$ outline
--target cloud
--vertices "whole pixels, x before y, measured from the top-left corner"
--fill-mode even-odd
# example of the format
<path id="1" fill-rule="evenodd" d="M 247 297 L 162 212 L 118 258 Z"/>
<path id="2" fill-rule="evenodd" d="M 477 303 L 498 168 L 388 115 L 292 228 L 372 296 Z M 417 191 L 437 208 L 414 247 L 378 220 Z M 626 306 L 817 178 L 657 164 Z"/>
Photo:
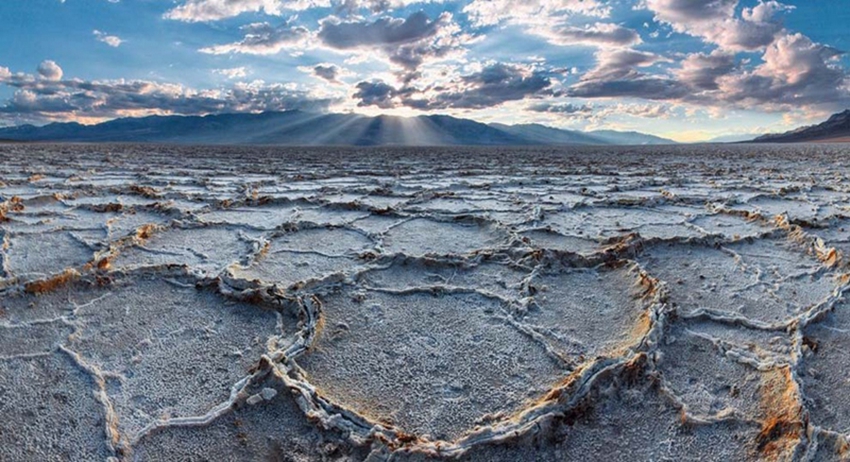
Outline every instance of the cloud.
<path id="1" fill-rule="evenodd" d="M 669 62 L 669 60 L 657 54 L 629 49 L 602 49 L 595 53 L 597 63 L 595 67 L 583 75 L 580 81 L 569 88 L 567 94 L 572 97 L 595 98 L 612 98 L 630 97 L 653 100 L 663 100 L 680 98 L 689 92 L 688 88 L 677 81 L 666 76 L 651 74 L 640 69 L 649 67 L 661 62 Z"/>
<path id="2" fill-rule="evenodd" d="M 606 23 L 597 23 L 582 27 L 570 26 L 562 23 L 548 28 L 531 29 L 531 32 L 544 37 L 551 43 L 558 45 L 569 46 L 578 45 L 608 47 L 617 46 L 621 47 L 637 45 L 643 41 L 637 31 L 614 24 Z"/>
<path id="3" fill-rule="evenodd" d="M 634 68 L 639 67 L 647 67 L 666 60 L 666 59 L 657 54 L 629 49 L 604 49 L 596 52 L 595 55 L 597 62 L 596 66 L 585 74 L 581 79 L 585 81 L 600 80 L 606 80 L 610 81 L 634 78 L 643 75 Z"/>
<path id="4" fill-rule="evenodd" d="M 670 117 L 673 108 L 668 104 L 660 104 L 646 103 L 644 104 L 617 104 L 612 106 L 608 106 L 598 112 L 598 116 L 605 118 L 615 115 L 626 115 L 639 118 L 666 118 Z"/>
<path id="5" fill-rule="evenodd" d="M 656 118 L 695 109 L 701 117 L 739 108 L 767 112 L 810 112 L 850 106 L 850 79 L 839 51 L 788 30 L 782 20 L 794 7 L 777 0 L 634 0 L 625 3 L 599 0 L 467 0 L 451 3 L 444 0 L 171 0 L 164 17 L 185 22 L 217 21 L 242 15 L 250 20 L 230 20 L 201 29 L 233 32 L 233 28 L 242 25 L 238 38 L 202 43 L 199 51 L 206 54 L 305 55 L 294 78 L 315 86 L 301 99 L 320 100 L 348 91 L 347 109 L 353 106 L 459 113 L 500 107 L 497 111 L 480 112 L 486 117 L 525 109 L 527 117 L 594 119 L 615 115 Z M 234 109 L 242 104 L 251 111 L 261 106 L 259 101 L 239 103 L 236 83 L 230 89 L 198 90 L 153 82 L 64 80 L 62 68 L 46 60 L 35 73 L 17 75 L 0 66 L 0 81 L 16 90 L 5 104 L 29 113 L 62 114 L 123 113 L 135 98 L 148 112 L 178 110 L 181 97 L 187 111 Z M 218 65 L 209 71 L 237 82 L 250 75 L 243 63 Z M 264 84 L 251 87 L 256 94 L 269 90 L 273 100 L 303 87 L 293 84 Z M 94 29 L 93 37 L 110 46 L 122 46 L 122 38 Z M 525 56 L 522 37 L 549 42 Z M 633 25 L 637 17 L 647 22 L 639 29 Z M 588 68 L 586 63 L 591 56 L 596 62 Z M 575 46 L 593 49 L 557 49 Z M 163 103 L 153 104 L 154 94 Z"/>
<path id="6" fill-rule="evenodd" d="M 436 104 L 431 103 L 442 108 L 449 107 L 478 108 L 496 106 L 506 101 L 521 100 L 529 96 L 541 94 L 552 84 L 547 72 L 537 71 L 522 66 L 497 63 L 488 66 L 478 72 L 462 77 L 459 89 L 455 91 L 442 93 L 436 98 Z"/>
<path id="7" fill-rule="evenodd" d="M 240 15 L 244 13 L 263 13 L 274 16 L 281 16 L 285 10 L 296 11 L 301 11 L 317 7 L 330 7 L 330 0 L 201 0 L 189 0 L 184 3 L 170 10 L 164 14 L 164 18 L 188 22 L 195 22 L 216 21 Z"/>
<path id="8" fill-rule="evenodd" d="M 688 94 L 688 88 L 676 81 L 665 77 L 643 76 L 633 79 L 613 81 L 597 80 L 582 82 L 571 87 L 568 91 L 568 95 L 572 97 L 589 98 L 618 98 L 627 97 L 656 100 L 674 100 L 682 98 Z"/>
<path id="9" fill-rule="evenodd" d="M 340 83 L 338 79 L 341 74 L 341 70 L 338 66 L 331 64 L 327 64 L 321 65 L 322 64 L 314 66 L 311 70 L 313 75 L 317 77 L 325 80 L 332 83 Z"/>
<path id="10" fill-rule="evenodd" d="M 344 78 L 351 77 L 355 74 L 346 69 L 331 63 L 321 63 L 311 66 L 299 66 L 298 70 L 325 82 L 337 85 L 347 85 L 340 79 Z"/>
<path id="11" fill-rule="evenodd" d="M 579 45 L 588 46 L 609 46 L 613 45 L 628 46 L 640 43 L 640 38 L 636 31 L 613 24 L 599 22 L 581 27 L 570 24 L 574 16 L 605 18 L 610 16 L 612 9 L 609 2 L 598 0 L 527 0 L 520 2 L 509 0 L 473 0 L 461 10 L 468 16 L 471 27 L 480 29 L 495 26 L 515 25 L 521 27 L 527 34 L 541 36 L 551 43 L 563 46 Z"/>
<path id="12" fill-rule="evenodd" d="M 44 79 L 53 81 L 57 81 L 61 79 L 63 75 L 63 71 L 54 61 L 50 60 L 46 60 L 38 65 L 37 71 L 40 77 Z"/>
<path id="13" fill-rule="evenodd" d="M 421 41 L 436 35 L 439 27 L 451 16 L 445 13 L 432 21 L 425 13 L 420 11 L 412 14 L 406 19 L 384 17 L 373 22 L 359 21 L 340 21 L 336 18 L 332 18 L 322 21 L 318 36 L 324 44 L 332 48 L 341 49 L 348 49 L 366 46 L 380 46 L 408 44 Z"/>
<path id="14" fill-rule="evenodd" d="M 443 0 L 334 0 L 337 12 L 349 14 L 353 14 L 364 8 L 374 13 L 380 13 L 395 9 L 404 8 L 413 4 L 430 3 L 442 3 Z"/>
<path id="15" fill-rule="evenodd" d="M 833 48 L 815 43 L 805 35 L 788 33 L 776 18 L 778 14 L 792 8 L 775 1 L 760 1 L 754 6 L 740 9 L 739 0 L 645 0 L 643 6 L 654 12 L 656 21 L 669 24 L 673 30 L 698 37 L 717 47 L 712 51 L 686 54 L 671 53 L 675 60 L 647 52 L 613 46 L 597 49 L 595 56 L 597 64 L 566 90 L 567 95 L 576 98 L 630 98 L 691 104 L 705 107 L 713 112 L 735 108 L 774 112 L 794 110 L 821 111 L 843 108 L 850 103 L 848 76 L 837 60 L 841 53 Z M 748 58 L 740 59 L 738 54 L 745 51 L 762 51 L 761 62 L 754 64 Z M 642 117 L 651 117 L 652 112 L 642 112 Z"/>
<path id="16" fill-rule="evenodd" d="M 551 87 L 552 83 L 548 72 L 536 70 L 526 67 L 501 63 L 497 63 L 486 66 L 479 71 L 461 77 L 443 85 L 420 89 L 409 86 L 396 88 L 380 80 L 359 83 L 354 98 L 359 101 L 357 106 L 375 106 L 385 109 L 397 107 L 406 107 L 423 110 L 472 109 L 481 109 L 499 106 L 505 102 L 552 95 Z"/>
<path id="17" fill-rule="evenodd" d="M 274 111 L 296 109 L 323 111 L 336 101 L 326 98 L 318 98 L 306 91 L 296 89 L 288 84 L 267 84 L 261 81 L 250 83 L 237 83 L 226 89 L 202 90 L 186 87 L 182 85 L 139 80 L 116 80 L 46 79 L 42 70 L 53 67 L 44 64 L 39 67 L 39 76 L 21 73 L 0 72 L 0 83 L 16 89 L 15 94 L 0 107 L 0 118 L 33 121 L 90 119 L 105 119 L 126 116 L 166 114 L 199 115 L 217 113 Z"/>
<path id="18" fill-rule="evenodd" d="M 772 43 L 783 30 L 782 24 L 775 19 L 777 13 L 793 9 L 793 7 L 785 5 L 773 0 L 766 2 L 762 0 L 754 7 L 742 9 L 741 17 L 736 17 L 736 10 L 740 0 L 709 0 L 705 1 L 685 0 L 645 0 L 644 6 L 655 13 L 655 20 L 670 25 L 674 31 L 698 37 L 727 51 L 749 51 L 760 50 Z"/>
<path id="19" fill-rule="evenodd" d="M 229 79 L 233 79 L 242 78 L 246 77 L 248 73 L 246 67 L 235 67 L 237 68 L 214 69 L 213 73 L 225 76 Z"/>
<path id="20" fill-rule="evenodd" d="M 628 116 L 640 118 L 669 118 L 672 112 L 672 105 L 651 103 L 637 104 L 626 104 L 620 103 L 611 105 L 595 106 L 588 104 L 558 103 L 552 102 L 539 102 L 525 108 L 529 111 L 556 115 L 563 119 L 576 119 L 596 124 L 600 123 L 612 116 Z"/>
<path id="21" fill-rule="evenodd" d="M 697 53 L 687 55 L 683 61 L 679 69 L 674 70 L 673 74 L 680 81 L 696 90 L 705 91 L 711 91 L 719 89 L 718 80 L 722 77 L 730 74 L 737 69 L 734 55 L 718 50 L 716 50 L 709 54 Z"/>
<path id="22" fill-rule="evenodd" d="M 113 35 L 109 35 L 106 33 L 98 30 L 94 30 L 93 33 L 97 40 L 106 44 L 112 47 L 119 47 L 123 42 L 123 40 L 117 36 Z"/>
<path id="23" fill-rule="evenodd" d="M 236 53 L 258 55 L 269 55 L 278 53 L 286 48 L 300 50 L 307 46 L 307 40 L 310 36 L 310 32 L 302 26 L 293 26 L 288 23 L 276 27 L 266 22 L 245 25 L 241 29 L 245 34 L 242 40 L 232 43 L 201 48 L 199 52 L 210 54 L 221 54 Z"/>
<path id="24" fill-rule="evenodd" d="M 597 0 L 527 0 L 523 1 L 507 0 L 473 0 L 463 8 L 463 12 L 467 14 L 473 26 L 477 27 L 492 26 L 505 23 L 519 25 L 548 25 L 552 23 L 552 18 L 578 14 L 587 16 L 602 17 L 609 17 L 612 8 L 605 2 Z"/>
<path id="25" fill-rule="evenodd" d="M 451 14 L 444 13 L 432 20 L 423 12 L 416 12 L 405 18 L 382 17 L 371 21 L 361 18 L 345 20 L 332 16 L 320 21 L 320 28 L 315 33 L 302 26 L 293 25 L 295 18 L 280 26 L 274 26 L 265 22 L 249 24 L 242 27 L 244 37 L 236 42 L 200 48 L 200 52 L 210 54 L 221 54 L 236 53 L 258 55 L 271 55 L 286 50 L 299 53 L 309 50 L 326 50 L 348 54 L 355 53 L 354 58 L 361 62 L 377 58 L 395 67 L 400 81 L 407 83 L 419 77 L 418 68 L 425 63 L 464 53 L 461 43 L 472 43 L 470 38 L 461 34 L 459 26 L 453 23 Z"/>
<path id="26" fill-rule="evenodd" d="M 739 107 L 750 107 L 756 104 L 765 110 L 780 111 L 799 108 L 803 106 L 826 106 L 834 109 L 845 108 L 850 102 L 848 91 L 848 75 L 833 60 L 842 54 L 836 49 L 815 43 L 807 37 L 799 33 L 784 35 L 767 48 L 762 58 L 763 62 L 752 70 L 724 76 L 718 79 L 718 97 Z"/>
<path id="27" fill-rule="evenodd" d="M 569 103 L 538 102 L 540 103 L 533 104 L 527 107 L 527 109 L 533 112 L 547 113 L 568 115 L 583 114 L 591 114 L 593 111 L 593 107 L 586 104 L 578 105 Z"/>
<path id="28" fill-rule="evenodd" d="M 431 21 L 426 13 L 420 11 L 412 14 L 406 18 L 395 18 L 385 17 L 370 21 L 361 18 L 347 21 L 332 17 L 322 21 L 317 36 L 324 46 L 337 51 L 356 51 L 368 54 L 368 58 L 374 59 L 376 51 L 391 64 L 397 66 L 400 82 L 408 83 L 420 77 L 418 70 L 423 64 L 463 53 L 463 45 L 474 42 L 472 38 L 462 33 L 460 27 L 452 21 L 452 14 L 443 13 Z"/>
<path id="29" fill-rule="evenodd" d="M 780 35 L 764 49 L 760 64 L 753 66 L 746 60 L 738 62 L 734 53 L 719 47 L 710 53 L 694 53 L 685 55 L 678 66 L 666 71 L 662 69 L 648 70 L 654 65 L 661 62 L 672 64 L 672 60 L 650 53 L 627 49 L 600 50 L 596 52 L 597 65 L 582 76 L 580 81 L 567 89 L 567 96 L 578 98 L 621 98 L 625 97 L 701 105 L 713 111 L 734 108 L 772 112 L 796 110 L 827 112 L 845 108 L 850 102 L 850 78 L 837 60 L 842 53 L 833 48 L 816 43 L 804 35 L 798 33 Z M 760 14 L 756 11 L 747 13 L 748 16 Z M 701 12 L 702 4 L 693 7 Z"/>
<path id="30" fill-rule="evenodd" d="M 401 92 L 390 85 L 382 81 L 374 81 L 368 82 L 364 81 L 357 84 L 356 87 L 357 91 L 353 95 L 354 100 L 359 100 L 358 105 L 360 107 L 374 106 L 384 109 L 390 109 L 399 105 L 399 101 L 393 101 Z"/>
<path id="31" fill-rule="evenodd" d="M 202 22 L 217 21 L 241 15 L 247 13 L 261 13 L 273 16 L 281 16 L 286 11 L 304 11 L 316 8 L 333 8 L 339 13 L 352 16 L 362 10 L 367 10 L 373 13 L 381 13 L 410 6 L 414 4 L 431 3 L 441 3 L 445 0 L 188 0 L 164 13 L 164 18 L 188 22 Z"/>
<path id="32" fill-rule="evenodd" d="M 694 22 L 718 20 L 722 20 L 733 16 L 739 0 L 645 0 L 644 6 L 654 12 L 660 20 L 673 24 L 682 24 Z"/>

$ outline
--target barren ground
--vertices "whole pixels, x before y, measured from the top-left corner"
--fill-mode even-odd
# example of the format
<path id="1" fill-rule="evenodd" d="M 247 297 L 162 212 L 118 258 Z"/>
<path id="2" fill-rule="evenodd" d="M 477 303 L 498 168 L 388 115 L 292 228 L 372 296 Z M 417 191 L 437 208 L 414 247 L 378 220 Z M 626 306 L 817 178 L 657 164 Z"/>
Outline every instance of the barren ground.
<path id="1" fill-rule="evenodd" d="M 151 460 L 412 461 L 452 459 L 479 461 L 596 460 L 846 460 L 850 455 L 850 303 L 846 299 L 850 245 L 850 150 L 838 145 L 551 149 L 359 149 L 187 148 L 121 145 L 13 145 L 0 145 L 0 460 Z"/>

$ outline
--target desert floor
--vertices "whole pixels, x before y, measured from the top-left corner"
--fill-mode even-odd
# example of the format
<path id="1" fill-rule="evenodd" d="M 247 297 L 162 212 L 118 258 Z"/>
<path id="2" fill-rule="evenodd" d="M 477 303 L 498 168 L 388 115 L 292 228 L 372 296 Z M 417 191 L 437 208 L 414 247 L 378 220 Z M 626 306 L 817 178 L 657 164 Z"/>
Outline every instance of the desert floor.
<path id="1" fill-rule="evenodd" d="M 544 149 L 331 149 L 221 148 L 116 145 L 0 145 L 0 243 L 0 460 L 46 460 L 426 460 L 525 461 L 548 460 L 840 460 L 850 457 L 850 304 L 846 299 L 850 245 L 850 150 L 839 145 Z"/>

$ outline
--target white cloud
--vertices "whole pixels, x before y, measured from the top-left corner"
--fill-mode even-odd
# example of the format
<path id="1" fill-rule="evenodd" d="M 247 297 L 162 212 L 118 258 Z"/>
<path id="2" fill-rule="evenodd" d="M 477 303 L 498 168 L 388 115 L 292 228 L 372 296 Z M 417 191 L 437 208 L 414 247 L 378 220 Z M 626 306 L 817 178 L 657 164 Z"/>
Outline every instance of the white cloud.
<path id="1" fill-rule="evenodd" d="M 188 22 L 199 22 L 216 21 L 238 16 L 245 13 L 261 13 L 273 16 L 281 16 L 286 11 L 304 11 L 314 8 L 334 8 L 337 12 L 349 15 L 355 15 L 364 10 L 377 13 L 403 8 L 416 4 L 435 3 L 441 3 L 445 0 L 184 0 L 182 4 L 175 7 L 165 13 L 164 18 Z"/>
<path id="2" fill-rule="evenodd" d="M 393 10 L 446 0 L 173 0 L 165 18 L 188 22 L 215 21 L 240 16 L 277 16 L 242 26 L 242 36 L 235 41 L 205 42 L 200 52 L 217 55 L 229 54 L 305 56 L 298 70 L 316 79 L 302 78 L 336 97 L 348 90 L 348 103 L 393 110 L 464 112 L 470 110 L 503 110 L 507 105 L 521 110 L 531 101 L 553 103 L 526 108 L 528 114 L 553 118 L 597 118 L 614 110 L 626 116 L 663 118 L 686 107 L 700 107 L 700 118 L 742 108 L 767 112 L 808 111 L 850 105 L 850 79 L 836 50 L 786 29 L 782 17 L 795 8 L 775 0 L 634 0 L 625 3 L 600 0 L 463 0 L 451 13 L 411 8 L 392 15 Z M 32 74 L 14 74 L 0 66 L 0 84 L 11 81 L 18 90 L 7 106 L 59 111 L 66 102 L 47 93 L 53 82 L 64 82 L 62 68 L 47 60 Z M 555 46 L 589 46 L 596 50 L 554 51 L 549 45 L 518 57 L 512 44 L 505 44 L 517 31 L 540 38 Z M 639 31 L 621 23 L 635 14 L 612 18 L 626 3 L 648 18 Z M 665 42 L 678 47 L 677 33 L 690 36 L 687 48 L 652 53 L 640 50 L 644 39 L 652 44 L 644 49 L 658 50 Z M 243 79 L 250 74 L 245 66 L 210 70 L 227 79 Z M 66 89 L 75 107 L 86 107 L 83 87 L 103 82 L 84 82 L 77 91 Z M 124 41 L 97 29 L 92 34 L 100 41 L 117 48 Z M 183 95 L 197 105 L 208 91 Z M 597 64 L 589 69 L 583 63 L 593 51 Z M 112 106 L 121 100 L 110 90 L 104 90 Z M 215 25 L 215 30 L 231 29 L 236 20 Z M 140 91 L 163 92 L 159 87 L 142 86 Z M 326 8 L 296 16 L 286 17 L 311 8 Z M 218 95 L 209 104 L 222 104 Z M 470 45 L 481 40 L 482 48 Z M 690 46 L 701 40 L 703 46 Z"/>
<path id="3" fill-rule="evenodd" d="M 460 76 L 438 87 L 430 87 L 422 89 L 407 85 L 397 88 L 381 80 L 363 81 L 356 85 L 357 91 L 353 97 L 359 100 L 360 107 L 375 106 L 384 109 L 403 107 L 423 110 L 478 109 L 496 107 L 510 101 L 539 98 L 553 95 L 552 82 L 548 71 L 538 69 L 533 65 L 522 65 L 499 63 L 489 63 L 466 75 Z"/>
<path id="4" fill-rule="evenodd" d="M 123 40 L 117 36 L 113 35 L 109 35 L 106 33 L 98 30 L 94 30 L 93 33 L 97 40 L 106 44 L 112 47 L 119 47 L 123 42 Z"/>
<path id="5" fill-rule="evenodd" d="M 687 55 L 679 68 L 672 72 L 679 80 L 700 91 L 712 91 L 718 89 L 718 80 L 722 77 L 731 73 L 736 69 L 735 56 L 720 50 L 716 50 L 709 54 L 699 53 L 695 53 Z"/>
<path id="6" fill-rule="evenodd" d="M 720 97 L 725 101 L 744 107 L 758 104 L 763 110 L 780 111 L 799 108 L 806 106 L 829 106 L 832 110 L 844 107 L 850 102 L 847 85 L 850 80 L 845 72 L 833 60 L 842 53 L 834 49 L 814 42 L 804 35 L 797 33 L 782 36 L 767 48 L 762 58 L 764 62 L 751 71 L 731 74 L 718 79 Z"/>
<path id="7" fill-rule="evenodd" d="M 463 32 L 460 26 L 454 22 L 452 14 L 445 12 L 431 20 L 426 13 L 420 11 L 411 14 L 406 18 L 382 17 L 372 21 L 364 18 L 356 18 L 344 21 L 333 16 L 322 21 L 317 37 L 325 49 L 356 54 L 346 60 L 347 64 L 375 60 L 384 61 L 393 68 L 401 82 L 408 83 L 421 77 L 421 67 L 440 61 L 461 58 L 470 44 L 474 43 L 476 39 Z"/>
<path id="8" fill-rule="evenodd" d="M 363 46 L 394 46 L 417 42 L 435 36 L 439 28 L 451 20 L 452 16 L 448 13 L 444 13 L 431 21 L 427 14 L 421 11 L 410 15 L 407 19 L 399 18 L 383 17 L 372 22 L 360 20 L 344 21 L 331 17 L 322 21 L 318 36 L 326 45 L 338 49 L 348 49 Z"/>
<path id="9" fill-rule="evenodd" d="M 599 22 L 582 27 L 572 26 L 562 23 L 552 26 L 529 29 L 529 32 L 546 38 L 549 42 L 557 45 L 570 46 L 578 45 L 604 47 L 628 46 L 639 45 L 642 41 L 637 31 L 614 24 Z"/>
<path id="10" fill-rule="evenodd" d="M 637 76 L 636 67 L 647 67 L 662 61 L 666 61 L 666 59 L 657 54 L 629 49 L 603 49 L 596 52 L 597 65 L 582 77 L 582 80 L 618 80 Z"/>
<path id="11" fill-rule="evenodd" d="M 276 111 L 293 109 L 324 110 L 335 101 L 331 98 L 318 96 L 311 91 L 292 84 L 267 83 L 260 81 L 249 83 L 236 83 L 228 89 L 195 89 L 178 84 L 138 80 L 93 80 L 70 79 L 60 80 L 62 71 L 56 72 L 55 62 L 47 61 L 39 67 L 38 75 L 0 73 L 0 81 L 16 90 L 13 97 L 0 106 L 0 120 L 5 119 L 40 121 L 53 120 L 85 120 L 94 121 L 116 117 L 161 114 L 203 115 L 216 113 Z"/>
<path id="12" fill-rule="evenodd" d="M 619 98 L 628 97 L 699 105 L 714 113 L 735 108 L 771 112 L 801 111 L 810 114 L 823 114 L 846 108 L 850 103 L 850 78 L 837 60 L 841 53 L 833 48 L 815 43 L 803 34 L 782 34 L 765 48 L 761 63 L 753 67 L 745 60 L 737 61 L 735 54 L 719 48 L 709 53 L 694 53 L 685 56 L 678 66 L 668 71 L 657 69 L 651 71 L 646 68 L 660 62 L 673 62 L 660 56 L 634 50 L 601 50 L 596 53 L 597 66 L 586 73 L 577 84 L 572 85 L 567 92 L 569 96 L 584 98 Z"/>
<path id="13" fill-rule="evenodd" d="M 46 60 L 38 65 L 37 71 L 41 79 L 56 81 L 61 80 L 63 75 L 63 71 L 54 61 L 50 60 Z"/>
<path id="14" fill-rule="evenodd" d="M 624 115 L 640 118 L 660 118 L 664 119 L 669 118 L 672 114 L 673 107 L 668 104 L 657 104 L 653 103 L 635 104 L 619 104 L 604 108 L 599 114 L 603 119 L 611 116 Z"/>
<path id="15" fill-rule="evenodd" d="M 277 27 L 265 22 L 261 23 L 254 23 L 241 27 L 245 34 L 242 40 L 232 43 L 202 48 L 198 51 L 209 54 L 221 54 L 236 53 L 258 55 L 269 55 L 278 53 L 286 48 L 292 51 L 300 51 L 308 46 L 311 34 L 306 28 L 299 26 L 292 26 L 287 23 Z"/>
<path id="16" fill-rule="evenodd" d="M 677 32 L 699 37 L 728 51 L 750 51 L 763 49 L 774 41 L 783 31 L 783 26 L 775 17 L 777 13 L 793 9 L 794 8 L 772 0 L 766 2 L 761 0 L 754 8 L 744 8 L 740 17 L 736 17 L 736 9 L 740 0 L 717 0 L 705 1 L 683 0 L 645 0 L 644 6 L 655 14 L 656 21 L 668 24 Z"/>
<path id="17" fill-rule="evenodd" d="M 188 22 L 194 22 L 215 21 L 237 16 L 246 13 L 257 13 L 262 12 L 268 15 L 281 16 L 285 10 L 294 11 L 301 11 L 316 7 L 331 7 L 330 0 L 294 0 L 290 1 L 278 0 L 190 0 L 166 12 L 164 18 Z"/>
<path id="18" fill-rule="evenodd" d="M 526 0 L 522 1 L 508 0 L 473 0 L 462 9 L 469 17 L 474 26 L 490 26 L 506 23 L 524 25 L 542 25 L 546 26 L 552 23 L 552 18 L 578 14 L 596 17 L 609 17 L 612 8 L 605 2 L 597 0 Z"/>
<path id="19" fill-rule="evenodd" d="M 248 72 L 246 67 L 235 67 L 237 68 L 214 69 L 213 73 L 227 77 L 228 79 L 232 79 L 243 78 L 247 76 Z"/>
<path id="20" fill-rule="evenodd" d="M 533 112 L 557 115 L 562 118 L 568 119 L 585 120 L 595 123 L 601 123 L 604 119 L 614 116 L 628 116 L 640 118 L 668 118 L 672 115 L 673 107 L 669 104 L 646 103 L 638 104 L 629 104 L 619 103 L 611 105 L 600 105 L 565 103 L 540 102 L 526 107 Z"/>

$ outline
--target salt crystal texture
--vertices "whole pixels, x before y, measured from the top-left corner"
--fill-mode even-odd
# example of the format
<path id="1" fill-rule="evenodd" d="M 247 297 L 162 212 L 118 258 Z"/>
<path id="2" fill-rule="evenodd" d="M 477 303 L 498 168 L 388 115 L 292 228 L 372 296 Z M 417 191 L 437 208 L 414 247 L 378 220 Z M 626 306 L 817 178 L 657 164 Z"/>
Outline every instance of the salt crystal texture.
<path id="1" fill-rule="evenodd" d="M 842 146 L 759 146 L 544 149 L 310 149 L 7 145 L 0 149 L 0 460 L 185 460 L 414 461 L 454 459 L 477 461 L 589 460 L 847 460 L 850 456 L 850 405 L 847 376 L 850 359 L 850 310 L 846 298 L 850 244 L 850 175 Z"/>

